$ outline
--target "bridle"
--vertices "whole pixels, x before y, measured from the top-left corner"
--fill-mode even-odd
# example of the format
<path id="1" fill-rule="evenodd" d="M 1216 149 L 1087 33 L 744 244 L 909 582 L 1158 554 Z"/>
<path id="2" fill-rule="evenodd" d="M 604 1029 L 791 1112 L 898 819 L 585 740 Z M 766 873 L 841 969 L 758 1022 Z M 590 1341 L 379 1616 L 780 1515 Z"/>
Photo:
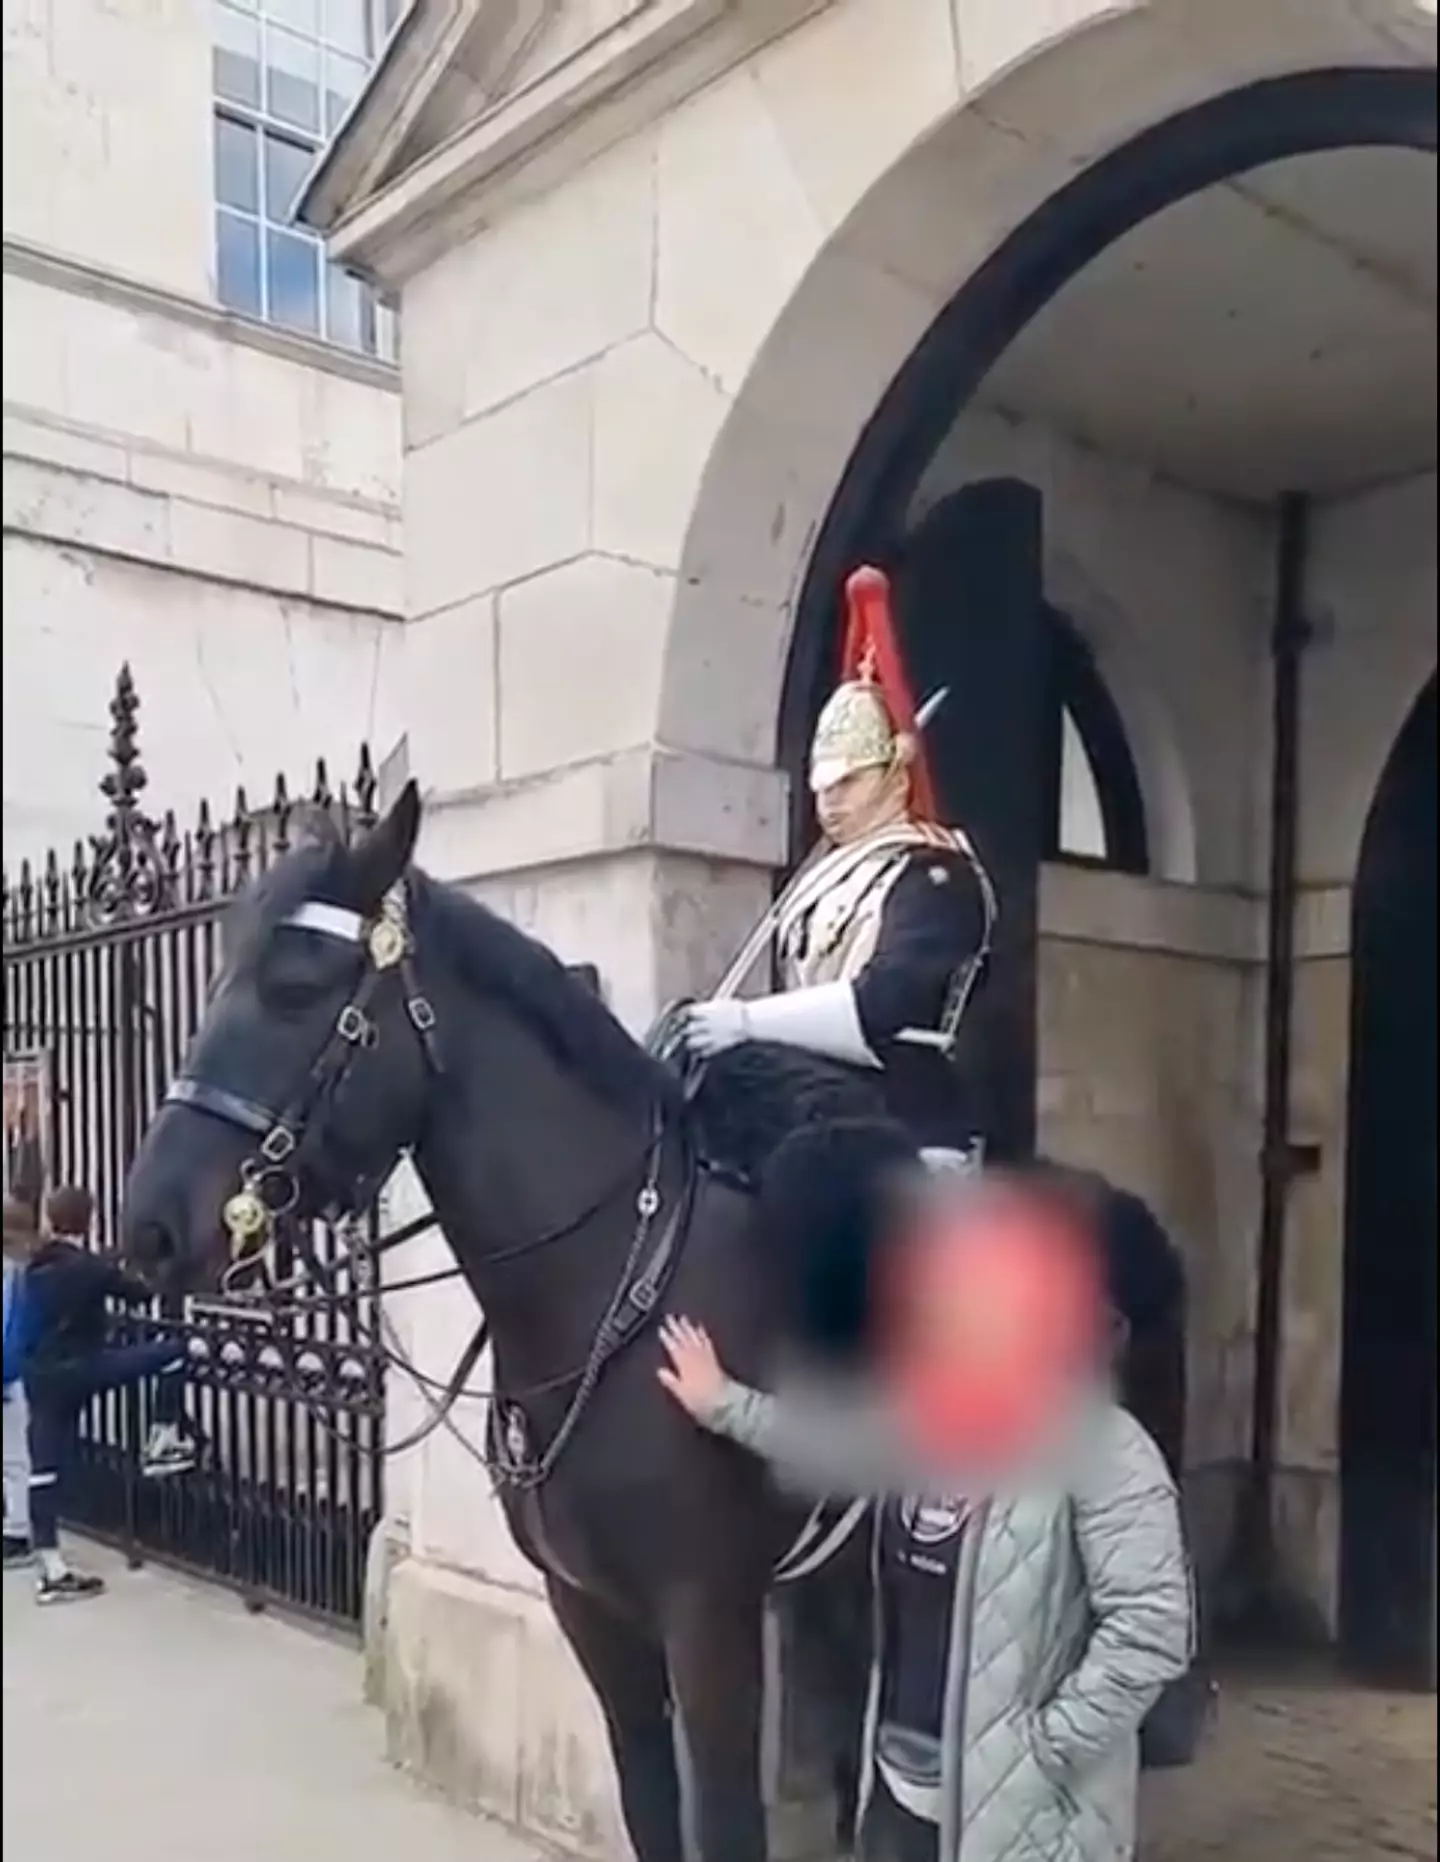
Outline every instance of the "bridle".
<path id="1" fill-rule="evenodd" d="M 223 1205 L 221 1217 L 231 1257 L 220 1282 L 226 1292 L 259 1269 L 276 1291 L 274 1265 L 279 1221 L 299 1210 L 304 1190 L 299 1172 L 307 1138 L 362 1054 L 378 1047 L 380 1025 L 375 1010 L 391 982 L 398 984 L 405 1015 L 418 1040 L 426 1069 L 434 1078 L 444 1074 L 433 1007 L 418 985 L 404 880 L 389 888 L 374 917 L 323 901 L 305 901 L 281 923 L 354 944 L 365 953 L 362 975 L 301 1082 L 278 1109 L 193 1074 L 179 1074 L 166 1093 L 167 1102 L 188 1106 L 255 1134 L 260 1143 L 239 1167 L 239 1185 Z M 388 1162 L 380 1172 L 347 1183 L 337 1214 L 354 1215 L 378 1190 L 391 1166 Z"/>
<path id="2" fill-rule="evenodd" d="M 431 1078 L 444 1076 L 434 1008 L 419 986 L 404 879 L 390 887 L 373 917 L 323 901 L 306 901 L 289 913 L 282 925 L 343 940 L 362 949 L 365 960 L 360 978 L 297 1089 L 277 1109 L 196 1074 L 177 1075 L 166 1094 L 167 1102 L 190 1107 L 254 1134 L 260 1142 L 238 1168 L 239 1185 L 221 1207 L 231 1257 L 221 1276 L 222 1294 L 235 1298 L 237 1282 L 259 1274 L 271 1313 L 278 1317 L 275 1295 L 300 1291 L 307 1280 L 330 1282 L 333 1273 L 307 1239 L 309 1222 L 298 1220 L 303 1265 L 284 1280 L 275 1271 L 279 1224 L 287 1215 L 300 1215 L 304 1192 L 300 1171 L 308 1137 L 361 1056 L 378 1047 L 380 1024 L 376 1010 L 392 978 Z M 690 1212 L 695 1173 L 688 1170 L 647 1266 L 645 1254 L 664 1203 L 659 1183 L 664 1155 L 664 1121 L 657 1107 L 644 1150 L 592 1204 L 554 1228 L 490 1255 L 491 1267 L 527 1256 L 579 1230 L 621 1193 L 639 1169 L 642 1180 L 634 1199 L 635 1225 L 623 1270 L 580 1370 L 538 1388 L 576 1384 L 558 1429 L 541 1456 L 529 1455 L 519 1403 L 510 1402 L 507 1426 L 492 1431 L 493 1453 L 485 1455 L 458 1438 L 500 1484 L 532 1490 L 545 1481 L 573 1434 L 606 1364 L 654 1310 Z M 461 1396 L 491 1397 L 493 1393 L 465 1388 L 489 1340 L 488 1326 L 482 1318 L 444 1386 L 436 1385 L 389 1342 L 384 1354 L 411 1377 L 430 1408 L 430 1416 L 404 1438 L 386 1444 L 387 1456 L 415 1446 L 444 1424 Z M 391 1158 L 379 1170 L 353 1178 L 326 1214 L 350 1228 L 395 1166 Z M 374 1258 L 439 1226 L 433 1211 L 352 1251 Z M 389 1289 L 461 1276 L 457 1265 Z M 435 1404 L 424 1395 L 430 1387 L 443 1391 Z M 240 1296 L 253 1313 L 255 1295 Z"/>

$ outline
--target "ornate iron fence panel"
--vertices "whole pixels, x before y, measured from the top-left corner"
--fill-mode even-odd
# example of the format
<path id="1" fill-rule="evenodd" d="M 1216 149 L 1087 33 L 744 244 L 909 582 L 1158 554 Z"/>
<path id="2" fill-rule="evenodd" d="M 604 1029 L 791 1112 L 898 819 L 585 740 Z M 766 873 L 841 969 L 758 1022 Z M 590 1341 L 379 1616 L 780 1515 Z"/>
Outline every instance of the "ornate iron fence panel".
<path id="1" fill-rule="evenodd" d="M 223 824 L 202 804 L 192 829 L 182 832 L 170 810 L 157 822 L 141 806 L 147 779 L 138 754 L 138 699 L 128 667 L 121 669 L 112 705 L 105 831 L 63 863 L 56 853 L 5 878 L 3 896 L 7 1190 L 36 1196 L 60 1183 L 80 1183 L 95 1196 L 101 1246 L 116 1234 L 125 1178 L 144 1132 L 199 1023 L 218 959 L 220 919 L 234 892 L 290 845 L 296 809 L 281 776 L 265 809 L 253 810 L 242 789 Z M 315 1251 L 331 1270 L 334 1300 L 307 1314 L 257 1318 L 195 1306 L 185 1317 L 191 1353 L 188 1404 L 205 1446 L 199 1470 L 183 1479 L 145 1483 L 137 1473 L 150 1393 L 142 1390 L 96 1398 L 86 1416 L 77 1465 L 66 1475 L 67 1511 L 75 1523 L 141 1553 L 156 1554 L 233 1583 L 257 1604 L 271 1599 L 340 1621 L 359 1622 L 368 1538 L 382 1511 L 384 1355 L 378 1343 L 377 1293 L 350 1270 L 338 1237 L 321 1230 Z M 347 838 L 373 821 L 376 783 L 368 751 L 362 749 L 354 785 L 333 790 L 322 762 L 306 805 L 327 811 Z"/>

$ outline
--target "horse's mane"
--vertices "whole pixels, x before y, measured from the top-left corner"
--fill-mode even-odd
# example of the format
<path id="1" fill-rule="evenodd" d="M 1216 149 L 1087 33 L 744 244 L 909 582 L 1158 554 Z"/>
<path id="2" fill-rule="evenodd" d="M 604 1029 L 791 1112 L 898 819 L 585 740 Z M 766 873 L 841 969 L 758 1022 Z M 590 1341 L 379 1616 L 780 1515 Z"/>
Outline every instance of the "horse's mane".
<path id="1" fill-rule="evenodd" d="M 576 1073 L 605 1101 L 627 1107 L 679 1108 L 680 1092 L 676 1077 L 634 1040 L 591 987 L 570 972 L 546 946 L 454 887 L 415 872 L 410 889 L 417 914 L 463 978 L 479 993 L 505 1000 L 522 1017 L 558 1063 Z"/>
<path id="2" fill-rule="evenodd" d="M 522 1017 L 558 1063 L 572 1070 L 609 1102 L 685 1114 L 706 1152 L 744 1178 L 757 1179 L 780 1142 L 798 1130 L 883 1115 L 879 1081 L 801 1050 L 767 1043 L 748 1043 L 717 1056 L 704 1071 L 692 1102 L 686 1106 L 679 1075 L 633 1039 L 592 988 L 566 968 L 546 946 L 457 889 L 417 873 L 411 892 L 427 931 L 472 989 L 505 1001 Z"/>

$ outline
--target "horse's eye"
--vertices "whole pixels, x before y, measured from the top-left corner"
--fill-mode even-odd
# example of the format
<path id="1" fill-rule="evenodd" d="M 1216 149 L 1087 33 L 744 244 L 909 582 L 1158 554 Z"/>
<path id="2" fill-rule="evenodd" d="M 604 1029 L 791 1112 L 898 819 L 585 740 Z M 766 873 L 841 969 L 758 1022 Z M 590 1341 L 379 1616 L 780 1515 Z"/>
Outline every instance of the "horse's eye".
<path id="1" fill-rule="evenodd" d="M 258 983 L 261 996 L 277 1013 L 294 1015 L 306 1011 L 317 998 L 335 987 L 338 980 L 334 964 L 326 962 L 314 939 L 283 930 L 271 943 L 259 967 Z"/>

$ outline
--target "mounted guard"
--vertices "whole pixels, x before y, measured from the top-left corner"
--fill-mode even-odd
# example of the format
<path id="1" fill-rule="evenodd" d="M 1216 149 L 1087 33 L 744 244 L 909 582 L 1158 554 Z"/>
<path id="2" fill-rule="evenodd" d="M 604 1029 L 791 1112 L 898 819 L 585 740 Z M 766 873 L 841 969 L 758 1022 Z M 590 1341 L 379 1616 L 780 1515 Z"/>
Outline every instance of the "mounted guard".
<path id="1" fill-rule="evenodd" d="M 848 578 L 841 682 L 821 710 L 811 748 L 809 777 L 823 838 L 758 926 L 712 997 L 679 1010 L 677 1036 L 688 1054 L 705 1059 L 743 1042 L 782 1043 L 860 1068 L 881 1070 L 888 1110 L 922 1147 L 977 1158 L 983 1147 L 983 1116 L 955 1063 L 962 1018 L 984 976 L 998 911 L 993 884 L 963 831 L 941 823 L 921 733 L 946 696 L 936 692 L 917 713 L 901 657 L 886 576 L 876 568 L 860 567 Z M 738 993 L 768 955 L 781 981 L 781 992 L 744 998 Z"/>

